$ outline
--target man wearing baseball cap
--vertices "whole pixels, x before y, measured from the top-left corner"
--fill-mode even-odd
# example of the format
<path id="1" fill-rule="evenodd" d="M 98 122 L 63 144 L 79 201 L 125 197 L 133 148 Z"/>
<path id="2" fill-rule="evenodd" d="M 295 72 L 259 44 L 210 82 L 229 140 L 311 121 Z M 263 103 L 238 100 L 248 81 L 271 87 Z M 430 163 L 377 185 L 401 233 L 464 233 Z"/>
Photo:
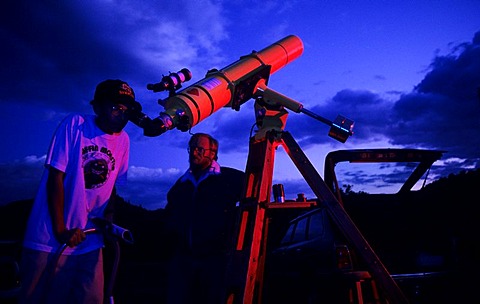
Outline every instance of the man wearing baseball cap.
<path id="1" fill-rule="evenodd" d="M 102 249 L 104 245 L 103 235 L 99 233 L 84 233 L 97 228 L 92 220 L 96 218 L 112 219 L 111 206 L 115 198 L 115 186 L 126 182 L 130 143 L 128 134 L 123 130 L 128 121 L 129 111 L 138 109 L 140 105 L 135 99 L 135 93 L 125 81 L 108 79 L 98 84 L 91 102 L 95 115 L 73 113 L 64 118 L 55 131 L 46 156 L 44 171 L 28 222 L 23 244 L 21 264 L 21 273 L 22 288 L 18 303 L 104 303 L 104 279 Z"/>

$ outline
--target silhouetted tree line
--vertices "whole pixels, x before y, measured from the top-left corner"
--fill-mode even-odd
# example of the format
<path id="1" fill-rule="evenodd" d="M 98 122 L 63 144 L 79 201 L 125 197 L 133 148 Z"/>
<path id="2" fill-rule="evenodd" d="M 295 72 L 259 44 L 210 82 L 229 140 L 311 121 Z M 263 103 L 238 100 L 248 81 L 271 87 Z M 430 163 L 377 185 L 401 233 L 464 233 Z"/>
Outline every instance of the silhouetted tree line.
<path id="1" fill-rule="evenodd" d="M 477 223 L 480 218 L 475 211 L 478 204 L 478 187 L 480 183 L 480 168 L 455 174 L 451 174 L 425 186 L 422 190 L 414 191 L 411 198 L 400 198 L 396 201 L 391 201 L 387 204 L 380 198 L 372 201 L 372 195 L 364 192 L 355 192 L 351 190 L 344 196 L 346 210 L 359 221 L 376 219 L 383 225 L 391 225 L 400 221 L 418 223 L 425 223 L 425 229 L 432 229 L 435 223 L 446 224 L 458 234 L 470 236 L 478 236 L 478 229 L 469 229 Z M 135 245 L 124 245 L 122 248 L 127 256 L 144 259 L 157 258 L 159 253 L 152 250 L 153 246 L 162 246 L 164 209 L 150 210 L 126 201 L 119 196 L 115 205 L 116 210 L 114 220 L 117 225 L 128 229 L 133 233 Z M 12 202 L 4 206 L 0 206 L 0 240 L 20 240 L 23 236 L 26 221 L 31 209 L 33 199 Z M 392 221 L 393 217 L 398 220 Z"/>

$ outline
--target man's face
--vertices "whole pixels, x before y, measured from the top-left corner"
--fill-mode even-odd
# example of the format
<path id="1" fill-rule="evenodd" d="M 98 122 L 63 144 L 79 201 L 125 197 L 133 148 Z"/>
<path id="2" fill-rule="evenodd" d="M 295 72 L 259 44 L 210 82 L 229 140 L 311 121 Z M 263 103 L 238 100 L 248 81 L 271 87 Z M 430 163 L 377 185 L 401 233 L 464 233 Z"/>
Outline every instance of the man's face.
<path id="1" fill-rule="evenodd" d="M 125 127 L 128 122 L 128 109 L 125 105 L 117 103 L 111 103 L 99 104 L 99 110 L 96 112 L 100 123 L 100 126 L 105 132 L 110 134 L 114 133 L 118 133 Z"/>
<path id="2" fill-rule="evenodd" d="M 210 144 L 209 139 L 203 136 L 200 136 L 190 143 L 189 150 L 189 158 L 190 168 L 194 171 L 198 171 L 206 169 L 210 166 L 215 155 L 214 151 L 210 149 Z"/>

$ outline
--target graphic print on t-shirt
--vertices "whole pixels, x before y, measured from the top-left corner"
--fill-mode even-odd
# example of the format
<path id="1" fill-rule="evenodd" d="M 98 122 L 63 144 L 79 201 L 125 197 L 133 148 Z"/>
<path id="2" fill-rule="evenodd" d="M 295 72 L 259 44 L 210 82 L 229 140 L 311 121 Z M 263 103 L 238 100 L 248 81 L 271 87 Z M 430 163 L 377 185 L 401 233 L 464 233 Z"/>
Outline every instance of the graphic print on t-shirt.
<path id="1" fill-rule="evenodd" d="M 99 149 L 95 144 L 90 146 L 86 147 L 82 150 L 83 155 L 82 156 L 83 162 L 82 166 L 84 171 L 85 187 L 88 189 L 94 189 L 100 187 L 105 184 L 109 177 L 109 173 L 114 170 L 115 164 L 115 160 L 111 153 L 108 149 L 104 148 Z"/>

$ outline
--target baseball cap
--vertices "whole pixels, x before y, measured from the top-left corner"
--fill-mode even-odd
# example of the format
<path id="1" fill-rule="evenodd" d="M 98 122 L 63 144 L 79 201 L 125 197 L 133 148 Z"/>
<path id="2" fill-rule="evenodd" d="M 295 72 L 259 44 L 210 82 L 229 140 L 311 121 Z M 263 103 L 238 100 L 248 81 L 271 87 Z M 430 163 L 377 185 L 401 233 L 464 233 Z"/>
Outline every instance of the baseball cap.
<path id="1" fill-rule="evenodd" d="M 133 89 L 124 81 L 117 79 L 108 79 L 99 83 L 96 88 L 94 95 L 94 98 L 91 102 L 91 104 L 97 103 L 98 104 L 113 102 L 114 103 L 124 104 L 126 106 L 130 109 L 137 109 L 140 105 L 135 99 L 135 95 Z"/>

